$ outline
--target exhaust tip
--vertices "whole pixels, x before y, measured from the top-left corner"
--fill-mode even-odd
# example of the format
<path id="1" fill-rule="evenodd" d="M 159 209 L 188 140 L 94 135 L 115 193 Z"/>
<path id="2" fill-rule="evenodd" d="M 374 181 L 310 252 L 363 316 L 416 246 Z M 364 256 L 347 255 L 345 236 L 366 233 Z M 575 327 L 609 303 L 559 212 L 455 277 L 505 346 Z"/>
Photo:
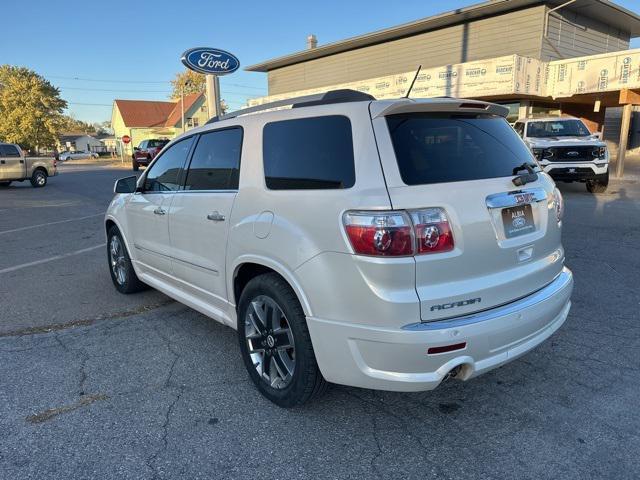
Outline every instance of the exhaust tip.
<path id="1" fill-rule="evenodd" d="M 444 377 L 442 381 L 442 382 L 446 381 L 450 379 L 454 379 L 459 375 L 462 370 L 462 365 L 457 365 L 457 366 L 451 369 Z"/>

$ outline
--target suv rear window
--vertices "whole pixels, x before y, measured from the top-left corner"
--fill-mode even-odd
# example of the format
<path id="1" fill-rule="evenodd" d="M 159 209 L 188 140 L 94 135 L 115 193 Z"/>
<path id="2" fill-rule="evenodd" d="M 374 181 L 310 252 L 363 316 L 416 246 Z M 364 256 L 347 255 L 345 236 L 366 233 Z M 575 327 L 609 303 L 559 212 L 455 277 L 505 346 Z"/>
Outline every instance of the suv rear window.
<path id="1" fill-rule="evenodd" d="M 352 187 L 355 182 L 355 173 L 351 123 L 346 116 L 324 116 L 318 117 L 288 120 L 269 123 L 263 129 L 263 155 L 266 187 L 273 190 L 312 189 L 343 189 Z"/>
<path id="2" fill-rule="evenodd" d="M 463 181 L 510 176 L 514 174 L 514 169 L 525 163 L 535 165 L 535 161 L 525 144 L 503 117 L 438 114 L 409 114 L 388 116 L 387 121 L 401 176 L 404 183 L 408 185 L 416 185 Z"/>

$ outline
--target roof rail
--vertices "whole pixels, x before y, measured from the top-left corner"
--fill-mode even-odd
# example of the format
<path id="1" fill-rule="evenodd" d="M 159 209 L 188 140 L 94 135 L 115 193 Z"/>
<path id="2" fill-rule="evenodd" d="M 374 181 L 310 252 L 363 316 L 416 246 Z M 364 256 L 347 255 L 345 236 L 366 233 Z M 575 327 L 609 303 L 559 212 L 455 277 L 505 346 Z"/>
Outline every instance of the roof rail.
<path id="1" fill-rule="evenodd" d="M 220 116 L 213 117 L 205 123 L 210 124 L 215 122 L 233 118 L 243 115 L 285 106 L 291 106 L 291 108 L 298 108 L 311 106 L 364 101 L 372 101 L 376 98 L 366 93 L 349 89 L 339 89 L 330 91 L 323 93 L 290 98 L 267 103 L 239 110 Z"/>

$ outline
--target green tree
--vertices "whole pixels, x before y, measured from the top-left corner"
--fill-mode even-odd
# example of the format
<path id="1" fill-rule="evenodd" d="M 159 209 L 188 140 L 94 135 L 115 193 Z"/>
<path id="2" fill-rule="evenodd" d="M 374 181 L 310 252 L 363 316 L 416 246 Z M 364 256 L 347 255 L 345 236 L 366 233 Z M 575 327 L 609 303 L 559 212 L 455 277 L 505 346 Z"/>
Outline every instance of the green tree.
<path id="1" fill-rule="evenodd" d="M 8 65 L 0 65 L 0 140 L 13 143 L 17 143 L 23 147 L 29 149 L 54 146 L 63 121 L 62 113 L 68 104 L 61 98 L 59 90 L 37 73 L 27 68 Z"/>
<path id="2" fill-rule="evenodd" d="M 181 95 L 182 90 L 184 87 L 184 94 L 186 95 L 194 93 L 206 93 L 206 79 L 205 75 L 190 70 L 186 70 L 183 72 L 177 73 L 173 80 L 171 80 L 172 92 L 169 97 L 174 100 L 179 100 Z M 228 107 L 223 98 L 220 103 L 223 115 L 228 111 Z"/>
<path id="3" fill-rule="evenodd" d="M 92 134 L 97 133 L 95 125 L 85 122 L 76 119 L 71 116 L 65 116 L 61 119 L 60 126 L 60 133 L 71 132 L 80 132 L 88 134 Z"/>
<path id="4" fill-rule="evenodd" d="M 175 100 L 175 99 L 179 99 L 183 88 L 184 88 L 184 95 L 195 93 L 204 93 L 206 89 L 206 84 L 205 75 L 190 70 L 186 70 L 183 72 L 177 73 L 173 80 L 171 80 L 172 92 L 169 97 Z"/>

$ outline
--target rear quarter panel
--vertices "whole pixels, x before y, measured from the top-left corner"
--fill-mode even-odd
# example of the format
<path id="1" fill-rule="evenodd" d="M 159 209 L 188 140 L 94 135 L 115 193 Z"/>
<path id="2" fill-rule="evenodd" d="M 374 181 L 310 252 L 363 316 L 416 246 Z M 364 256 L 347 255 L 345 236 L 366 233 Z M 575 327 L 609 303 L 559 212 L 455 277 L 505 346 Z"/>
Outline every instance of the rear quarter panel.
<path id="1" fill-rule="evenodd" d="M 268 263 L 292 283 L 301 284 L 296 268 L 324 252 L 352 253 L 342 227 L 342 214 L 349 209 L 388 209 L 390 204 L 379 162 L 368 109 L 368 101 L 338 106 L 334 105 L 278 111 L 228 121 L 228 126 L 242 124 L 244 133 L 240 178 L 240 188 L 231 214 L 227 257 L 228 291 L 233 292 L 234 271 L 248 258 L 255 258 L 257 263 Z M 350 119 L 352 127 L 356 182 L 352 188 L 339 190 L 270 190 L 266 188 L 262 154 L 263 127 L 270 122 L 323 115 L 345 115 Z M 332 278 L 317 278 L 316 282 L 330 282 Z M 308 305 L 306 311 L 314 306 Z"/>

